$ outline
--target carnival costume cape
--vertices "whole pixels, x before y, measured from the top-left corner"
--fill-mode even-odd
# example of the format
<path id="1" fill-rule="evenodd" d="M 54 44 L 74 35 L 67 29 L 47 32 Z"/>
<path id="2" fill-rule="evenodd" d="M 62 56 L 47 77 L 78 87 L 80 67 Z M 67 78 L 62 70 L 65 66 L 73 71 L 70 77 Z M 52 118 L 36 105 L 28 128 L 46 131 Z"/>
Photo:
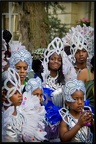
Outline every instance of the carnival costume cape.
<path id="1" fill-rule="evenodd" d="M 22 130 L 23 140 L 26 142 L 41 142 L 45 140 L 46 140 L 45 136 L 47 133 L 45 131 L 45 126 L 44 122 L 45 118 L 45 114 L 46 112 L 44 106 L 41 106 L 40 103 L 39 98 L 37 96 L 33 95 L 29 92 L 24 92 L 23 97 L 23 101 L 20 107 L 18 107 L 18 109 L 22 114 L 24 116 L 25 122 L 23 125 Z"/>
<path id="2" fill-rule="evenodd" d="M 45 116 L 45 120 L 46 126 L 45 128 L 47 133 L 46 137 L 49 141 L 53 141 L 55 142 L 59 141 L 57 142 L 61 141 L 59 139 L 59 126 L 60 122 L 62 119 L 59 113 L 59 111 L 61 107 L 54 105 L 52 101 L 53 96 L 50 94 L 54 91 L 49 88 L 43 88 L 43 90 L 45 94 L 45 102 L 44 104 L 46 112 Z"/>

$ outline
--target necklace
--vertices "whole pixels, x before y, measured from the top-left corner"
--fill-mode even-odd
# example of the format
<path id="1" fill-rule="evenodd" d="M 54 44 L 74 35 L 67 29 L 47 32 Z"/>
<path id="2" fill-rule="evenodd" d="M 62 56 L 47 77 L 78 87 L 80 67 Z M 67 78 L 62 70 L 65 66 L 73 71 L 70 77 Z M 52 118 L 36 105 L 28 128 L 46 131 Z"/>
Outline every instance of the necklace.
<path id="1" fill-rule="evenodd" d="M 55 90 L 56 89 L 61 87 L 62 86 L 58 84 L 60 83 L 56 83 L 56 79 L 58 78 L 58 73 L 56 77 L 53 77 L 49 75 L 47 79 L 46 83 L 48 86 L 49 87 Z"/>

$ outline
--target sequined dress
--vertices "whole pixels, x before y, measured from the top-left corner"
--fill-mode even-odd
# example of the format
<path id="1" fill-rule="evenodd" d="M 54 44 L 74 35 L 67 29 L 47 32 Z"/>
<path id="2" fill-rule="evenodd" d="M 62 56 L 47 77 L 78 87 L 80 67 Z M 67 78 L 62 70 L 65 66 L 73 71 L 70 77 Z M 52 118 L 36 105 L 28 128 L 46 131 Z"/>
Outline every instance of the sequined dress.
<path id="1" fill-rule="evenodd" d="M 14 111 L 14 107 L 12 106 L 9 107 L 9 108 L 2 113 L 2 142 L 22 142 L 22 132 L 21 134 L 22 129 L 22 125 L 24 122 L 24 118 L 21 113 L 20 114 L 17 110 L 17 114 L 16 116 L 12 115 L 13 111 Z"/>

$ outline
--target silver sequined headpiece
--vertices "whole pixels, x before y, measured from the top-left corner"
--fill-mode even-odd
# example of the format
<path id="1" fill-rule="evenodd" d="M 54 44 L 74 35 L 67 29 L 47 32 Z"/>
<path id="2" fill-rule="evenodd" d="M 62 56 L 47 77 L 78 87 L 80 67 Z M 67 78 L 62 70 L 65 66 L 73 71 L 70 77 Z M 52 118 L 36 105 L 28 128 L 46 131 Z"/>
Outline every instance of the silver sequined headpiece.
<path id="1" fill-rule="evenodd" d="M 25 62 L 24 61 L 27 63 L 28 67 L 27 72 L 30 72 L 32 68 L 32 58 L 31 54 L 27 49 L 26 51 L 25 46 L 22 46 L 21 43 L 16 43 L 18 44 L 14 44 L 10 45 L 12 49 L 16 48 L 15 49 L 17 48 L 17 50 L 13 51 L 12 52 L 10 59 L 9 58 L 10 67 L 15 69 L 16 71 L 15 66 L 19 61 Z"/>
<path id="2" fill-rule="evenodd" d="M 42 89 L 42 82 L 40 78 L 38 77 L 34 78 L 29 79 L 27 83 L 25 88 L 27 92 L 30 91 L 31 91 L 31 93 L 38 88 Z"/>
<path id="3" fill-rule="evenodd" d="M 85 87 L 84 82 L 80 80 L 75 79 L 73 80 L 67 81 L 65 85 L 64 86 L 63 90 L 64 92 L 65 100 L 69 102 L 75 102 L 75 101 L 72 97 L 71 95 L 77 90 L 81 90 L 84 94 L 84 102 L 86 99 L 86 91 Z"/>

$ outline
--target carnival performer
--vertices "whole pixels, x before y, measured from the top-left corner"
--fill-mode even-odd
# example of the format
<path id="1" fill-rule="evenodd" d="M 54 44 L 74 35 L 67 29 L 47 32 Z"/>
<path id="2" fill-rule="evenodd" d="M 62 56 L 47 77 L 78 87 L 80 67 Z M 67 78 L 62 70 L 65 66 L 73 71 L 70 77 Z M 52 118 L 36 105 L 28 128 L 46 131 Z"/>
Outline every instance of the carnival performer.
<path id="1" fill-rule="evenodd" d="M 40 102 L 37 96 L 32 97 L 30 92 L 28 95 L 27 99 L 25 103 L 22 102 L 23 98 L 21 90 L 21 87 L 20 78 L 18 74 L 14 69 L 10 68 L 9 67 L 7 72 L 6 70 L 6 75 L 4 83 L 4 85 L 2 88 L 5 92 L 6 93 L 6 97 L 10 105 L 7 109 L 3 111 L 2 116 L 2 142 L 42 142 L 46 139 L 45 137 L 46 133 L 44 130 L 44 123 L 43 123 L 45 116 L 44 118 L 45 111 L 44 106 L 43 108 L 40 104 Z"/>
<path id="2" fill-rule="evenodd" d="M 19 43 L 14 43 L 10 44 L 11 52 L 11 56 L 9 60 L 10 66 L 10 67 L 15 69 L 18 73 L 19 74 L 22 87 L 22 93 L 24 89 L 25 84 L 26 86 L 26 81 L 27 73 L 31 71 L 32 67 L 32 58 L 31 54 L 27 49 L 26 51 L 26 47 L 20 43 L 18 42 Z"/>
<path id="3" fill-rule="evenodd" d="M 68 46 L 70 46 L 71 58 L 72 63 L 74 64 L 74 68 L 76 69 L 77 75 L 82 69 L 90 67 L 90 61 L 92 57 L 94 54 L 94 28 L 90 27 L 91 26 L 86 26 L 84 23 L 82 28 L 80 25 L 75 26 L 77 27 L 72 27 L 66 35 L 66 36 L 62 38 L 63 43 L 65 47 Z"/>
<path id="4" fill-rule="evenodd" d="M 42 104 L 44 99 L 43 95 L 43 91 L 42 82 L 40 78 L 38 77 L 34 78 L 30 78 L 27 83 L 25 87 L 26 92 L 23 94 L 26 95 L 28 94 L 24 94 L 27 93 L 30 91 L 33 97 L 33 95 L 36 95 L 39 99 L 41 104 Z"/>
<path id="5" fill-rule="evenodd" d="M 5 110 L 3 111 L 2 116 L 2 142 L 22 142 L 22 137 L 21 133 L 22 125 L 24 120 L 21 114 L 17 111 L 16 107 L 20 105 L 22 101 L 22 97 L 20 85 L 20 79 L 18 73 L 15 73 L 14 69 L 8 68 L 8 70 L 6 72 L 6 77 L 3 77 L 4 81 L 4 86 L 2 88 L 3 91 L 5 91 L 5 96 L 7 100 L 9 103 L 9 107 Z M 5 101 L 4 103 L 6 104 Z"/>
<path id="6" fill-rule="evenodd" d="M 25 87 L 26 92 L 24 92 L 23 96 L 23 100 L 22 104 L 25 104 L 29 94 L 27 93 L 31 93 L 31 97 L 37 96 L 39 98 L 40 102 L 41 105 L 43 105 L 41 106 L 45 108 L 46 112 L 44 115 L 45 119 L 43 122 L 45 123 L 45 130 L 47 133 L 45 137 L 46 137 L 46 141 L 53 142 L 54 140 L 59 142 L 58 134 L 58 130 L 61 119 L 61 117 L 58 110 L 62 107 L 55 106 L 52 102 L 53 101 L 48 101 L 48 103 L 46 104 L 44 103 L 45 99 L 44 93 L 45 91 L 45 89 L 43 89 L 42 84 L 42 82 L 40 78 L 38 77 L 34 78 L 31 78 L 30 81 L 29 79 Z"/>
<path id="7" fill-rule="evenodd" d="M 55 37 L 52 41 L 53 42 L 49 43 L 48 47 L 44 52 L 44 59 L 42 63 L 43 67 L 43 72 L 41 73 L 43 78 L 43 82 L 42 84 L 44 89 L 45 87 L 45 91 L 47 91 L 47 89 L 53 90 L 52 97 L 50 98 L 46 93 L 46 104 L 48 99 L 52 100 L 53 104 L 57 106 L 61 106 L 61 107 L 65 104 L 62 102 L 64 102 L 62 94 L 62 86 L 64 85 L 65 81 L 76 78 L 77 76 L 75 70 L 73 66 L 69 60 L 67 54 L 65 53 L 63 48 L 64 48 L 63 44 L 60 38 L 59 37 Z"/>
<path id="8" fill-rule="evenodd" d="M 59 112 L 62 118 L 62 120 L 60 124 L 60 127 L 59 132 L 60 138 L 62 142 L 77 142 L 92 143 L 93 141 L 93 128 L 94 124 L 93 115 L 90 107 L 88 106 L 84 106 L 84 103 L 86 99 L 86 91 L 85 87 L 84 82 L 80 80 L 74 79 L 75 80 L 67 81 L 63 89 L 65 94 L 65 98 L 67 107 L 68 108 L 64 107 L 59 110 Z"/>

